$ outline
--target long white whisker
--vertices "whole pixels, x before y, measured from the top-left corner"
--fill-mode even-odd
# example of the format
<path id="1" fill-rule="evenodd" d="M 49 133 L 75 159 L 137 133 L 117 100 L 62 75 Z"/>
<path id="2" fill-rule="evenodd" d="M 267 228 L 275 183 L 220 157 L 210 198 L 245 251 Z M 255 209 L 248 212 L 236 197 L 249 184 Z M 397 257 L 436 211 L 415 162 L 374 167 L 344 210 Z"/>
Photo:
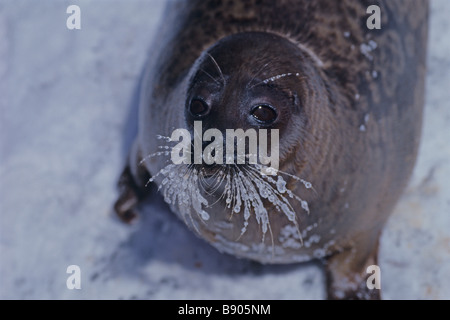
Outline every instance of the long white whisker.
<path id="1" fill-rule="evenodd" d="M 215 82 L 218 84 L 219 84 L 221 83 L 210 74 L 204 70 L 202 69 L 199 70 L 201 71 L 207 75 L 209 77 Z"/>
<path id="2" fill-rule="evenodd" d="M 209 53 L 206 54 L 210 57 L 218 71 L 219 71 L 219 74 L 223 82 L 223 85 L 225 85 L 226 81 L 223 73 L 219 65 L 213 56 Z"/>
<path id="3" fill-rule="evenodd" d="M 277 75 L 276 75 L 263 80 L 250 87 L 250 89 L 251 89 L 262 84 L 266 84 L 277 81 L 278 80 L 282 78 L 293 76 L 297 77 L 299 79 L 306 79 L 306 77 L 300 77 L 300 73 L 285 73 Z"/>
<path id="4" fill-rule="evenodd" d="M 247 87 L 251 84 L 260 73 L 270 64 L 269 62 L 267 63 L 260 68 L 254 75 L 251 80 L 247 83 Z"/>

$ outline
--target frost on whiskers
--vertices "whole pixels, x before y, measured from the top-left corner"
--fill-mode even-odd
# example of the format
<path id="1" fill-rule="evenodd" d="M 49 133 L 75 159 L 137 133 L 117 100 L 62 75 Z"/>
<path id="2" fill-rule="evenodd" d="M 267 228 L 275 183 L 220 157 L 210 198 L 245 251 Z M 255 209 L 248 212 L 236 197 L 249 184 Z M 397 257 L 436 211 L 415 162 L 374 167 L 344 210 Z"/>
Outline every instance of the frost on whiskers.
<path id="1" fill-rule="evenodd" d="M 260 227 L 263 235 L 262 242 L 268 230 L 273 239 L 269 218 L 269 214 L 264 203 L 268 202 L 279 212 L 283 213 L 295 227 L 302 242 L 302 237 L 298 228 L 297 215 L 290 201 L 298 201 L 305 212 L 309 214 L 310 210 L 307 202 L 291 191 L 287 186 L 287 182 L 283 176 L 299 181 L 307 189 L 312 189 L 311 183 L 291 174 L 278 170 L 276 176 L 262 174 L 271 168 L 260 164 L 233 165 L 216 165 L 217 169 L 213 175 L 207 175 L 201 166 L 189 164 L 173 164 L 168 160 L 169 164 L 160 170 L 150 179 L 148 183 L 161 179 L 158 189 L 162 192 L 165 201 L 170 205 L 176 206 L 184 219 L 189 218 L 192 225 L 198 231 L 191 215 L 196 213 L 205 224 L 211 218 L 207 210 L 220 201 L 224 201 L 226 206 L 230 211 L 230 219 L 237 214 L 243 214 L 244 223 L 241 229 L 239 238 L 247 231 L 252 214 Z M 160 151 L 150 155 L 142 160 L 141 164 L 150 158 L 158 156 L 170 156 L 172 147 L 168 146 L 159 146 Z M 213 203 L 208 203 L 207 195 L 216 194 L 217 190 L 221 190 Z M 170 138 L 159 136 L 157 137 L 170 143 Z"/>

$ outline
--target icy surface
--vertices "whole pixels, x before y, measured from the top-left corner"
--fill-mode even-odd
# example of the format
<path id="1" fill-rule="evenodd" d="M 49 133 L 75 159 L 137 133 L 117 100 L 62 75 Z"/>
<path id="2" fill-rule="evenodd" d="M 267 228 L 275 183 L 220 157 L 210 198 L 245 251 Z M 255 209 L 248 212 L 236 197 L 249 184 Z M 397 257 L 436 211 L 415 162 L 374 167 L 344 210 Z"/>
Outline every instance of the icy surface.
<path id="1" fill-rule="evenodd" d="M 66 8 L 75 1 L 0 1 L 0 298 L 39 299 L 131 299 L 135 298 L 152 299 L 321 299 L 325 296 L 322 271 L 314 264 L 287 266 L 265 266 L 221 254 L 199 239 L 171 214 L 160 196 L 153 199 L 139 221 L 131 227 L 123 225 L 114 218 L 110 210 L 116 195 L 115 185 L 126 150 L 127 141 L 133 134 L 137 88 L 141 70 L 162 11 L 163 1 L 76 1 L 82 12 L 82 28 L 79 32 L 66 30 Z M 434 0 L 432 6 L 427 103 L 422 143 L 418 163 L 409 187 L 390 220 L 381 239 L 380 261 L 384 298 L 450 299 L 450 156 L 450 110 L 448 106 L 450 75 L 449 0 Z M 80 265 L 82 272 L 81 290 L 68 290 L 66 267 L 73 264 Z"/>

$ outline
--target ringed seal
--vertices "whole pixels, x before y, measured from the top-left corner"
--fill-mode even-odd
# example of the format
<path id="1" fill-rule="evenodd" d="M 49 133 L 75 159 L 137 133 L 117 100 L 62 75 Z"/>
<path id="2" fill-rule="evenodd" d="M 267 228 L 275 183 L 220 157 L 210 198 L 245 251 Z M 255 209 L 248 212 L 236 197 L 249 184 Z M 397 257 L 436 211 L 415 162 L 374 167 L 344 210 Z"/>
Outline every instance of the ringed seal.
<path id="1" fill-rule="evenodd" d="M 320 258 L 327 269 L 327 296 L 332 299 L 377 299 L 380 291 L 367 289 L 367 266 L 376 265 L 379 236 L 388 217 L 406 185 L 414 165 L 421 132 L 427 35 L 428 4 L 427 0 L 369 0 L 317 1 L 297 0 L 274 1 L 268 0 L 199 0 L 175 2 L 169 5 L 155 48 L 155 54 L 147 65 L 141 91 L 138 132 L 128 163 L 119 182 L 120 196 L 114 208 L 122 220 L 129 221 L 135 216 L 135 207 L 149 192 L 149 182 L 156 184 L 173 211 L 198 235 L 223 252 L 265 263 L 294 263 Z M 197 163 L 176 165 L 169 161 L 173 145 L 171 134 L 176 128 L 184 128 L 194 136 L 213 128 L 224 134 L 227 129 L 277 129 L 279 133 L 279 170 L 276 175 L 262 175 L 258 166 L 247 164 L 206 165 Z M 368 30 L 366 10 L 372 4 L 381 8 L 381 30 Z M 202 121 L 201 133 L 195 131 L 195 121 Z"/>

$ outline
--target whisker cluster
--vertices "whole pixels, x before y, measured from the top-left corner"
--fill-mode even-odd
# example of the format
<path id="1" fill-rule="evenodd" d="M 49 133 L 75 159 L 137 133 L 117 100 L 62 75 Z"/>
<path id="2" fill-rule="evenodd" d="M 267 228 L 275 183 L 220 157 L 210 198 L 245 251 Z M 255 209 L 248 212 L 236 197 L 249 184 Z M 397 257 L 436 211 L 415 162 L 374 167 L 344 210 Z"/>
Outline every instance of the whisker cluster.
<path id="1" fill-rule="evenodd" d="M 197 232 L 199 232 L 192 215 L 197 214 L 201 221 L 205 223 L 210 219 L 209 208 L 222 201 L 230 211 L 230 220 L 237 214 L 243 214 L 244 223 L 241 229 L 240 236 L 236 241 L 245 234 L 253 215 L 261 230 L 263 243 L 267 231 L 271 235 L 273 247 L 273 236 L 269 219 L 268 206 L 274 207 L 278 212 L 283 213 L 296 228 L 302 245 L 303 241 L 298 226 L 297 215 L 290 201 L 299 201 L 304 212 L 310 213 L 308 202 L 302 199 L 287 187 L 287 182 L 284 177 L 298 181 L 307 189 L 313 189 L 311 183 L 294 175 L 278 170 L 275 176 L 263 174 L 264 170 L 269 168 L 261 164 L 229 165 L 216 165 L 214 173 L 208 174 L 201 165 L 189 164 L 174 164 L 168 159 L 168 164 L 151 177 L 147 184 L 156 181 L 159 177 L 161 181 L 157 189 L 162 192 L 165 202 L 176 207 L 184 218 L 186 224 L 188 219 Z M 166 145 L 158 146 L 159 151 L 147 156 L 142 160 L 141 164 L 153 157 L 162 156 L 170 156 L 173 147 Z M 207 197 L 216 194 L 214 203 L 209 204 Z M 158 139 L 171 142 L 169 137 L 158 136 Z"/>

